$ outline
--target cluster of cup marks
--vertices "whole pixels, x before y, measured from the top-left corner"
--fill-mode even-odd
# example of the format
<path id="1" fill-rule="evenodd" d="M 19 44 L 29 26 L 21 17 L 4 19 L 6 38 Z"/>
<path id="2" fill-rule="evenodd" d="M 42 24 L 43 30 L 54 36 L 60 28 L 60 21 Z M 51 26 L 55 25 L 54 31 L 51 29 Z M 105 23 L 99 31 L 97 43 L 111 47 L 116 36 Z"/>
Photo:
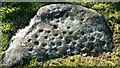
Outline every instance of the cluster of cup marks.
<path id="1" fill-rule="evenodd" d="M 53 55 L 57 54 L 57 57 L 59 57 L 63 55 L 68 55 L 66 54 L 70 55 L 79 54 L 83 53 L 81 54 L 89 53 L 89 51 L 93 49 L 92 44 L 94 43 L 90 43 L 86 45 L 90 47 L 85 48 L 87 47 L 85 46 L 84 42 L 88 40 L 87 39 L 84 35 L 86 33 L 83 31 L 71 31 L 70 28 L 72 27 L 68 26 L 66 28 L 70 31 L 61 31 L 57 30 L 58 28 L 58 26 L 57 25 L 53 25 L 54 30 L 44 30 L 44 27 L 43 29 L 39 29 L 39 32 L 42 33 L 46 33 L 44 37 L 45 40 L 46 41 L 41 44 L 41 45 L 38 43 L 41 41 L 36 41 L 32 42 L 35 44 L 33 45 L 39 45 L 44 48 L 45 49 L 45 53 L 48 53 L 48 55 L 52 54 Z M 34 38 L 38 38 L 39 37 L 36 33 L 34 36 Z M 46 49 L 46 46 L 48 46 L 51 48 Z M 96 38 L 92 37 L 91 40 L 93 40 Z M 30 41 L 29 39 L 28 42 Z M 47 41 L 48 41 L 50 42 L 46 42 Z M 82 36 L 82 40 L 81 38 Z"/>
<path id="2" fill-rule="evenodd" d="M 82 31 L 80 30 L 76 31 L 72 31 L 70 30 L 71 26 L 67 26 L 66 29 L 67 27 L 67 31 L 60 31 L 58 27 L 58 25 L 52 25 L 54 29 L 55 30 L 44 30 L 44 27 L 43 29 L 39 29 L 40 34 L 41 32 L 42 34 L 43 32 L 48 34 L 44 34 L 47 36 L 44 36 L 45 42 L 44 42 L 40 45 L 39 42 L 41 41 L 37 41 L 33 42 L 35 45 L 39 45 L 44 48 L 45 49 L 45 53 L 49 54 L 48 55 L 52 54 L 53 55 L 57 54 L 59 57 L 63 55 L 68 55 L 81 54 L 85 56 L 90 54 L 90 52 L 94 49 L 93 45 L 94 47 L 94 42 L 89 42 L 85 43 L 88 39 L 86 36 L 85 34 L 87 33 L 83 29 Z M 89 38 L 90 41 L 92 41 L 96 40 L 96 38 L 92 36 L 93 37 Z M 38 38 L 38 35 L 34 34 L 36 35 L 33 37 Z M 48 46 L 51 48 L 46 48 L 46 46 Z M 103 41 L 103 44 L 105 44 L 105 41 Z M 83 25 L 88 25 L 86 24 L 80 24 Z M 82 21 L 84 20 L 82 17 Z M 30 40 L 27 41 L 30 42 Z M 95 27 L 97 26 L 92 26 Z M 90 28 L 93 29 L 95 28 Z M 46 42 L 47 41 L 49 42 Z"/>

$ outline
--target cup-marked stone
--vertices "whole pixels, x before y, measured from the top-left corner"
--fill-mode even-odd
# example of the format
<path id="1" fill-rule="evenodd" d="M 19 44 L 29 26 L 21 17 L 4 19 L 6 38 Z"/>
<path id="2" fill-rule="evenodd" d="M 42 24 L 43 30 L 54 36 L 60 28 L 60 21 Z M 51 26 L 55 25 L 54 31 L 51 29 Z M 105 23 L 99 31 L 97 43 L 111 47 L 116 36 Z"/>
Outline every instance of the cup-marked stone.
<path id="1" fill-rule="evenodd" d="M 20 29 L 16 34 L 16 35 L 11 38 L 11 40 L 9 48 L 5 51 L 5 55 L 3 61 L 5 62 L 2 64 L 6 65 L 11 66 L 16 64 L 23 60 L 24 61 L 28 61 L 32 59 L 36 59 L 39 61 L 43 61 L 51 59 L 63 57 L 64 56 L 77 55 L 79 54 L 83 56 L 91 55 L 96 56 L 104 52 L 108 52 L 113 50 L 114 46 L 113 47 L 112 35 L 111 31 L 109 29 L 106 24 L 102 15 L 91 9 L 86 8 L 78 5 L 72 5 L 56 4 L 52 4 L 40 8 L 35 16 L 31 20 L 30 24 L 23 29 Z"/>

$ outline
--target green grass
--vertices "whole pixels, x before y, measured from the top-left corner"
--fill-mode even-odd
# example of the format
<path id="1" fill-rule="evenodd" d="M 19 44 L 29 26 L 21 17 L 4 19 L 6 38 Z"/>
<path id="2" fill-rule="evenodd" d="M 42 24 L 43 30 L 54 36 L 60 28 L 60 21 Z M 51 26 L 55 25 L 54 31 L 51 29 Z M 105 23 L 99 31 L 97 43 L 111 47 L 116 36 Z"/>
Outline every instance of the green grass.
<path id="1" fill-rule="evenodd" d="M 107 23 L 113 33 L 113 38 L 115 45 L 116 49 L 112 52 L 111 53 L 103 54 L 97 57 L 87 56 L 89 57 L 83 57 L 78 55 L 72 56 L 66 57 L 68 58 L 63 58 L 53 59 L 48 61 L 42 62 L 38 62 L 35 60 L 31 60 L 30 63 L 26 64 L 25 66 L 27 67 L 34 66 L 38 67 L 43 66 L 111 66 L 120 65 L 120 23 L 119 25 L 120 19 L 120 2 L 108 3 L 94 3 L 86 2 L 83 2 L 79 3 L 71 3 L 77 5 L 81 5 L 95 10 L 104 16 Z M 0 17 L 2 17 L 2 24 L 0 27 L 0 33 L 2 37 L 0 39 L 0 43 L 1 41 L 2 45 L 0 45 L 0 59 L 2 59 L 3 54 L 4 56 L 4 51 L 8 48 L 9 44 L 9 41 L 12 36 L 18 31 L 16 30 L 23 28 L 28 25 L 30 20 L 36 13 L 40 7 L 51 3 L 2 3 L 3 8 L 2 12 L 2 16 L 1 15 Z"/>

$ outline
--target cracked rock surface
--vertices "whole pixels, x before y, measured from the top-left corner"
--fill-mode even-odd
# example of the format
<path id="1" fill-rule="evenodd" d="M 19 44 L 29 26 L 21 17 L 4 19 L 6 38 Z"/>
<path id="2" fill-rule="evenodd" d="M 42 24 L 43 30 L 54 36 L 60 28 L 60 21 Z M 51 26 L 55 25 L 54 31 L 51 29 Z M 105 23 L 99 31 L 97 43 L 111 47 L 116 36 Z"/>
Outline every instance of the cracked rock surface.
<path id="1" fill-rule="evenodd" d="M 23 29 L 20 29 L 16 34 L 16 35 L 11 38 L 10 46 L 9 47 L 5 52 L 4 59 L 3 58 L 4 63 L 2 64 L 10 66 L 17 64 L 22 61 L 27 62 L 32 59 L 36 59 L 39 61 L 43 61 L 51 59 L 58 58 L 65 56 L 80 55 L 85 56 L 89 55 L 94 56 L 96 56 L 104 52 L 109 52 L 113 50 L 114 46 L 113 47 L 112 35 L 111 31 L 109 29 L 106 24 L 102 15 L 91 9 L 86 8 L 78 5 L 72 5 L 56 4 L 52 4 L 40 8 L 35 16 L 31 20 L 30 24 Z"/>

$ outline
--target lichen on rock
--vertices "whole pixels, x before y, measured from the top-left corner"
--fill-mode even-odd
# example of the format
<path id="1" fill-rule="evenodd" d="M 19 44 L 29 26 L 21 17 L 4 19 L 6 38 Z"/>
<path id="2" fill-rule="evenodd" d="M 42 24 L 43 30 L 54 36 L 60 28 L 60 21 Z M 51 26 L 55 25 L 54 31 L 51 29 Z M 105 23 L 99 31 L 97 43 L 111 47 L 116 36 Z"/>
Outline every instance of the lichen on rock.
<path id="1" fill-rule="evenodd" d="M 43 61 L 51 59 L 58 58 L 65 56 L 80 55 L 85 56 L 89 55 L 94 56 L 96 56 L 103 53 L 104 52 L 109 52 L 113 50 L 114 46 L 113 47 L 112 35 L 111 31 L 109 29 L 106 24 L 102 15 L 91 9 L 86 8 L 81 6 L 75 5 L 54 4 L 52 4 L 40 8 L 37 13 L 31 21 L 28 27 L 27 25 L 25 28 L 18 31 L 15 36 L 12 37 L 11 40 L 9 48 L 5 51 L 5 55 L 3 61 L 5 62 L 2 64 L 10 66 L 14 65 L 18 63 L 22 60 L 24 61 L 28 61 L 32 59 L 36 59 L 39 61 Z"/>

